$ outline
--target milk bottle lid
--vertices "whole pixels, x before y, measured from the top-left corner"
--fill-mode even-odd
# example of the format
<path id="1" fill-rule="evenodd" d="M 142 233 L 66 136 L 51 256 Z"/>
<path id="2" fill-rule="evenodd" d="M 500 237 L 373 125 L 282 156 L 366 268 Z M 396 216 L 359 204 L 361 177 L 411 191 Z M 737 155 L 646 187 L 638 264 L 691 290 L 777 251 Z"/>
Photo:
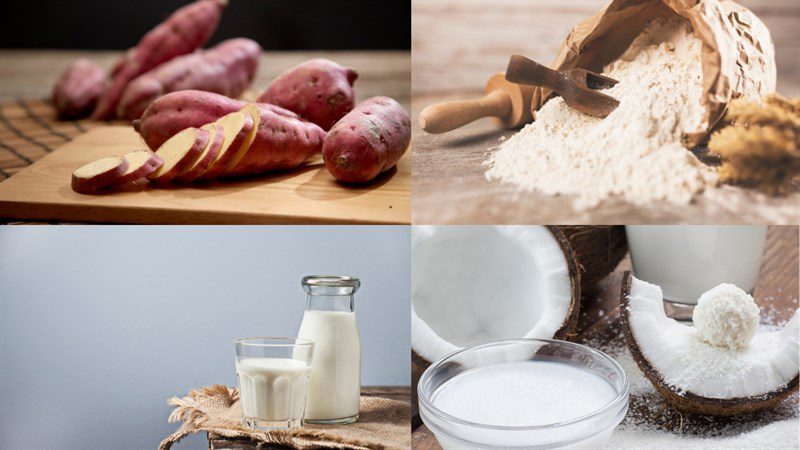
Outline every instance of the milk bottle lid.
<path id="1" fill-rule="evenodd" d="M 323 275 L 310 275 L 302 278 L 301 283 L 305 291 L 311 295 L 321 295 L 334 296 L 351 295 L 357 291 L 361 284 L 359 278 L 347 276 Z"/>

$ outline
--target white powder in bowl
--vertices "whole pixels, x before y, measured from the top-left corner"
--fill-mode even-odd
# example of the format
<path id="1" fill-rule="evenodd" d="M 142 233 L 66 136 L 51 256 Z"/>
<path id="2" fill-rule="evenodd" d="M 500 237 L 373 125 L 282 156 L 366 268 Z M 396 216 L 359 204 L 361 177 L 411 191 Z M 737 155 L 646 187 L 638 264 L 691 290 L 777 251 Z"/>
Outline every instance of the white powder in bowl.
<path id="1" fill-rule="evenodd" d="M 576 209 L 592 208 L 611 196 L 620 196 L 632 203 L 642 205 L 663 200 L 678 204 L 688 204 L 695 195 L 716 182 L 716 175 L 681 144 L 682 133 L 698 129 L 703 113 L 701 101 L 702 87 L 701 43 L 693 34 L 688 23 L 683 19 L 654 20 L 634 41 L 622 57 L 605 68 L 604 73 L 620 82 L 616 86 L 602 91 L 620 101 L 619 107 L 604 119 L 589 116 L 568 107 L 560 97 L 552 98 L 536 114 L 537 119 L 500 146 L 487 160 L 486 178 L 514 184 L 525 191 L 537 191 L 551 195 L 574 195 Z"/>

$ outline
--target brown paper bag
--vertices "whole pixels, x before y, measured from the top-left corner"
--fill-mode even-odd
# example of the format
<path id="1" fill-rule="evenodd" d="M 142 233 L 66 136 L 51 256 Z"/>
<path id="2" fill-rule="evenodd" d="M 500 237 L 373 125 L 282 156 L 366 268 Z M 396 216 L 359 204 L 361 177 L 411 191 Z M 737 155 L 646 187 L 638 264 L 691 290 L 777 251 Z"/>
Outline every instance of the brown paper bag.
<path id="1" fill-rule="evenodd" d="M 702 42 L 703 88 L 704 117 L 699 129 L 684 136 L 684 145 L 691 148 L 700 144 L 723 115 L 729 101 L 738 98 L 759 99 L 776 89 L 776 70 L 774 46 L 768 29 L 751 11 L 732 1 L 724 0 L 613 0 L 608 6 L 573 28 L 562 45 L 551 67 L 558 70 L 579 67 L 601 72 L 604 66 L 618 59 L 653 18 L 679 15 L 689 20 L 695 34 Z M 552 96 L 552 91 L 536 87 L 531 106 L 534 113 Z"/>

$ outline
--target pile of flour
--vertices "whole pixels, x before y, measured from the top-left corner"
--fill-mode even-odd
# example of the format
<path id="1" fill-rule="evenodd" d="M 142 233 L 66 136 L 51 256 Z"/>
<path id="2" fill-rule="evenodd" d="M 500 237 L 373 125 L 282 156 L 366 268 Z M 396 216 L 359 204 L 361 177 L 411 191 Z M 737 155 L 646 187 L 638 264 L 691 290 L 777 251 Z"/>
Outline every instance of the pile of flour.
<path id="1" fill-rule="evenodd" d="M 701 104 L 702 86 L 701 43 L 693 34 L 688 23 L 681 19 L 655 20 L 634 41 L 622 57 L 604 69 L 605 74 L 619 81 L 615 87 L 601 91 L 621 101 L 619 107 L 604 119 L 589 116 L 568 107 L 560 97 L 552 98 L 536 114 L 537 119 L 501 145 L 487 160 L 486 178 L 514 184 L 525 191 L 537 191 L 551 195 L 575 195 L 574 206 L 578 209 L 590 208 L 615 195 L 639 206 L 663 200 L 678 204 L 688 204 L 695 195 L 716 182 L 716 175 L 681 144 L 682 133 L 697 131 L 704 111 Z"/>

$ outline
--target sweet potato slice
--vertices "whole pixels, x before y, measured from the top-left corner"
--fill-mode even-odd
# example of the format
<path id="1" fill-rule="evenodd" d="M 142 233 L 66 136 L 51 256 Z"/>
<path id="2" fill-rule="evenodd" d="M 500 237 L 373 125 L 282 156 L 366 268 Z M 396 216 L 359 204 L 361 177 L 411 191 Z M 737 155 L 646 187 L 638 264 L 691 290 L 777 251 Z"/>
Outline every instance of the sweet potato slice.
<path id="1" fill-rule="evenodd" d="M 211 123 L 200 127 L 209 133 L 208 143 L 196 160 L 182 173 L 176 179 L 182 182 L 190 182 L 199 178 L 206 172 L 222 147 L 224 136 L 224 131 L 221 126 L 215 123 Z"/>
<path id="2" fill-rule="evenodd" d="M 249 103 L 239 111 L 244 114 L 252 120 L 253 125 L 241 146 L 234 156 L 224 172 L 222 176 L 229 176 L 233 174 L 235 169 L 242 161 L 244 157 L 251 147 L 252 144 L 258 133 L 261 119 L 261 113 L 257 104 Z"/>
<path id="3" fill-rule="evenodd" d="M 161 184 L 171 181 L 184 171 L 191 165 L 202 152 L 208 142 L 209 136 L 209 131 L 196 128 L 187 128 L 166 141 L 156 152 L 163 160 L 163 164 L 155 171 L 150 174 L 147 178 L 156 183 Z"/>
<path id="4" fill-rule="evenodd" d="M 201 178 L 207 180 L 215 179 L 225 171 L 241 148 L 246 142 L 253 127 L 253 119 L 247 115 L 240 112 L 236 112 L 225 115 L 215 122 L 222 127 L 224 134 L 223 144 L 217 156 L 209 168 Z"/>
<path id="5" fill-rule="evenodd" d="M 146 177 L 163 165 L 163 159 L 158 155 L 149 150 L 138 150 L 124 155 L 124 159 L 128 162 L 128 167 L 124 174 L 112 183 L 115 185 L 120 185 L 134 182 Z"/>
<path id="6" fill-rule="evenodd" d="M 80 167 L 73 172 L 71 186 L 75 192 L 86 194 L 94 194 L 102 188 L 111 185 L 125 173 L 128 167 L 128 161 L 123 157 L 105 157 Z"/>

